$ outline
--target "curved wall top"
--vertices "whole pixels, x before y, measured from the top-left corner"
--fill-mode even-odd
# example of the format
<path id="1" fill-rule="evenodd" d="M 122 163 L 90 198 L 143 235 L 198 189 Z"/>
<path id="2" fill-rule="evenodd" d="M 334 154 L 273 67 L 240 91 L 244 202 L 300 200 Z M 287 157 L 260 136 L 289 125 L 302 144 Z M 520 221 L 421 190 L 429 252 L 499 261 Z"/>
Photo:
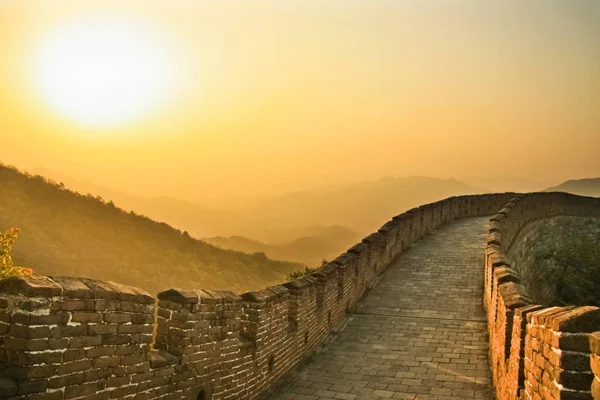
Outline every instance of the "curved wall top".
<path id="1" fill-rule="evenodd" d="M 591 332 L 600 330 L 600 309 L 591 306 L 579 307 L 549 307 L 533 303 L 517 272 L 512 268 L 507 253 L 522 228 L 533 221 L 556 216 L 587 216 L 600 217 L 600 198 L 583 197 L 560 192 L 518 194 L 490 219 L 485 268 L 484 304 L 487 310 L 488 326 L 490 337 L 490 361 L 498 399 L 531 399 L 535 398 L 554 399 L 592 399 L 590 389 L 595 378 L 591 369 L 589 336 Z"/>

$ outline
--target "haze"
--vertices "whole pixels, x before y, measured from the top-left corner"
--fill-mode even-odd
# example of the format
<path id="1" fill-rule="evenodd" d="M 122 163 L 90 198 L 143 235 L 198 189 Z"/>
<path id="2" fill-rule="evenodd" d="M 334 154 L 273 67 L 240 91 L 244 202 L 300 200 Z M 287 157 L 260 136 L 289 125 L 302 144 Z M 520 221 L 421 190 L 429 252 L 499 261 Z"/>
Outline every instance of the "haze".
<path id="1" fill-rule="evenodd" d="M 14 1 L 0 1 L 0 160 L 24 169 L 48 168 L 61 174 L 139 196 L 170 196 L 209 205 L 220 205 L 301 190 L 371 180 L 387 176 L 423 175 L 439 178 L 512 177 L 553 184 L 564 180 L 600 176 L 600 2 L 594 1 L 303 1 L 155 2 L 92 2 L 58 1 L 50 3 Z M 153 109 L 121 124 L 106 126 L 77 123 L 58 112 L 38 93 L 31 74 L 37 48 L 60 25 L 104 14 L 149 24 L 172 43 L 171 50 L 177 53 L 177 88 Z"/>

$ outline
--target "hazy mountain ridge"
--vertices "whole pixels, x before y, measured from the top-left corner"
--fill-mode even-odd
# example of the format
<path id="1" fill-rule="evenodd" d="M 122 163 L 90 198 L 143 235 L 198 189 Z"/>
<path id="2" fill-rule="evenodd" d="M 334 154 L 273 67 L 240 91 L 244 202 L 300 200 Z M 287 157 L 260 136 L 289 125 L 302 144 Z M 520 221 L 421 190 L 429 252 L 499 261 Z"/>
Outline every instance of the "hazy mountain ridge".
<path id="1" fill-rule="evenodd" d="M 540 191 L 557 181 L 536 180 L 523 178 L 519 178 L 507 176 L 495 176 L 493 177 L 466 177 L 462 178 L 462 181 L 474 186 L 479 187 L 486 188 L 487 191 L 500 193 L 503 192 L 513 192 L 522 193 Z"/>
<path id="2" fill-rule="evenodd" d="M 480 193 L 488 191 L 454 179 L 445 180 L 418 176 L 401 178 L 389 176 L 376 180 L 296 192 L 257 201 L 250 207 L 227 210 L 212 210 L 189 201 L 163 197 L 150 199 L 109 190 L 93 184 L 64 177 L 42 169 L 56 180 L 61 179 L 71 187 L 84 193 L 90 192 L 111 200 L 119 207 L 134 210 L 157 220 L 164 221 L 197 237 L 205 237 L 207 241 L 222 248 L 248 252 L 262 252 L 274 259 L 297 261 L 310 266 L 319 265 L 323 258 L 335 258 L 364 237 L 378 228 L 393 216 L 413 207 L 455 195 Z"/>
<path id="3" fill-rule="evenodd" d="M 62 180 L 68 187 L 83 193 L 91 193 L 113 201 L 118 207 L 144 214 L 156 220 L 164 221 L 182 230 L 186 230 L 195 237 L 240 236 L 267 244 L 282 244 L 307 236 L 315 236 L 314 230 L 335 226 L 341 226 L 366 236 L 395 215 L 415 206 L 456 195 L 484 193 L 489 190 L 470 185 L 455 179 L 441 179 L 418 176 L 402 177 L 386 177 L 376 180 L 328 188 L 294 192 L 283 195 L 266 198 L 256 202 L 252 206 L 218 210 L 210 209 L 190 201 L 167 197 L 145 198 L 103 188 L 94 184 L 61 176 L 45 169 L 37 169 L 56 181 Z"/>
<path id="4" fill-rule="evenodd" d="M 160 223 L 136 214 L 127 212 L 93 197 L 80 195 L 50 182 L 39 176 L 26 175 L 15 169 L 0 165 L 0 229 L 5 230 L 13 226 L 21 228 L 21 234 L 13 249 L 14 263 L 33 268 L 35 273 L 41 275 L 63 275 L 82 276 L 115 281 L 140 287 L 153 293 L 173 287 L 220 289 L 242 291 L 261 288 L 265 286 L 280 283 L 287 273 L 302 268 L 300 264 L 270 260 L 261 254 L 252 255 L 230 250 L 224 250 L 190 237 L 164 223 Z"/>
<path id="5" fill-rule="evenodd" d="M 302 263 L 312 267 L 320 265 L 322 259 L 333 259 L 350 247 L 361 240 L 361 236 L 357 233 L 340 226 L 334 226 L 330 227 L 317 227 L 312 231 L 316 234 L 312 236 L 304 236 L 287 242 L 275 244 L 269 244 L 239 236 L 221 237 L 222 236 L 203 238 L 207 242 L 222 248 L 230 249 L 247 252 L 263 252 L 271 258 L 288 260 Z"/>
<path id="6" fill-rule="evenodd" d="M 600 197 L 600 178 L 587 178 L 581 179 L 569 180 L 558 185 L 547 189 L 544 191 L 560 191 L 585 196 Z"/>
<path id="7" fill-rule="evenodd" d="M 284 225 L 290 226 L 323 225 L 341 225 L 365 235 L 377 229 L 394 215 L 416 206 L 456 195 L 483 193 L 487 191 L 453 179 L 446 180 L 417 176 L 407 178 L 387 177 L 371 182 L 366 182 L 335 190 L 309 191 L 293 193 L 268 200 L 251 210 L 254 218 L 264 221 L 267 226 Z"/>

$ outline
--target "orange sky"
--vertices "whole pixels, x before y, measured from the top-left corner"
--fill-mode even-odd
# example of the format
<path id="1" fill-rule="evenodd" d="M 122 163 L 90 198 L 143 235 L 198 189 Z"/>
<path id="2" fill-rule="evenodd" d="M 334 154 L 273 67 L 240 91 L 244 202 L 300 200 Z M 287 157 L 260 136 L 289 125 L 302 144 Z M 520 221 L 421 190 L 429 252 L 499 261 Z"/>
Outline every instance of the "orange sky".
<path id="1" fill-rule="evenodd" d="M 42 167 L 118 190 L 150 196 L 163 195 L 193 199 L 265 195 L 339 182 L 418 174 L 437 177 L 512 176 L 554 181 L 600 175 L 600 3 L 594 0 L 570 1 L 546 0 L 518 2 L 466 0 L 412 1 L 347 0 L 235 1 L 220 2 L 154 1 L 117 2 L 67 1 L 44 2 L 0 1 L 0 161 L 24 168 Z M 32 75 L 41 43 L 62 26 L 94 17 L 117 14 L 122 20 L 151 25 L 173 55 L 177 85 L 154 109 L 126 122 L 109 127 L 81 124 L 62 114 L 37 90 Z"/>

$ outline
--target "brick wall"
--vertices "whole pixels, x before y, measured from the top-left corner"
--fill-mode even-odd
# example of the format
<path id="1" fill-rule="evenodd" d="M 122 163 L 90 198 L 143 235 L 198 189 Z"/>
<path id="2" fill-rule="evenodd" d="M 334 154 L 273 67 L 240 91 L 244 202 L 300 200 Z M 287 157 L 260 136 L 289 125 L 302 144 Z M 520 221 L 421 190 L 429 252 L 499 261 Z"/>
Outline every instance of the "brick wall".
<path id="1" fill-rule="evenodd" d="M 600 310 L 596 307 L 550 307 L 533 303 L 521 281 L 519 274 L 512 268 L 508 253 L 519 233 L 526 225 L 544 218 L 562 215 L 573 216 L 600 216 L 600 199 L 576 196 L 564 193 L 534 193 L 514 196 L 490 221 L 487 246 L 485 252 L 484 306 L 486 307 L 490 337 L 490 361 L 497 399 L 592 399 L 590 389 L 593 377 L 590 365 L 589 333 L 600 329 Z"/>
<path id="2" fill-rule="evenodd" d="M 57 277 L 12 278 L 0 282 L 0 398 L 15 399 L 195 399 L 253 399 L 270 390 L 284 374 L 294 368 L 322 342 L 341 322 L 368 288 L 392 261 L 421 237 L 446 222 L 459 218 L 494 214 L 517 195 L 509 193 L 454 197 L 410 210 L 393 218 L 380 229 L 313 274 L 281 285 L 239 295 L 231 292 L 193 289 L 173 289 L 158 294 L 157 299 L 139 289 L 114 283 L 79 278 Z M 514 273 L 499 253 L 501 246 L 491 243 L 486 252 L 486 303 L 494 303 L 494 324 L 490 325 L 491 336 L 520 344 L 525 341 L 524 330 L 523 292 Z M 498 223 L 492 222 L 500 235 L 510 212 L 505 210 L 496 216 Z M 513 354 L 504 345 L 501 360 Z M 516 376 L 523 375 L 523 368 L 510 372 Z M 501 301 L 488 299 L 493 291 Z"/>
<path id="3" fill-rule="evenodd" d="M 590 367 L 590 343 L 589 334 L 593 329 L 597 329 L 600 323 L 600 309 L 593 307 L 552 307 L 529 313 L 528 318 L 524 355 L 525 378 L 524 399 L 592 399 L 590 390 L 594 377 Z"/>

